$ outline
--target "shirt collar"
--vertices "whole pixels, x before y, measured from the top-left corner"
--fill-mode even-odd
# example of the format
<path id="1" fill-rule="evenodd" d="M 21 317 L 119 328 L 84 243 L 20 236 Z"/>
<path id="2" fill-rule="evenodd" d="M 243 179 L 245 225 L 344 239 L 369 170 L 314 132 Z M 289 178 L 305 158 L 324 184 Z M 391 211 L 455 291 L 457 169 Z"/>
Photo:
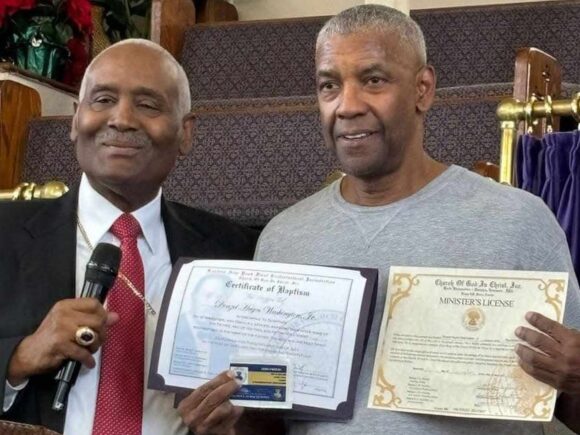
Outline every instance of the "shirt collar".
<path id="1" fill-rule="evenodd" d="M 94 246 L 102 240 L 104 235 L 108 232 L 114 222 L 124 212 L 115 206 L 95 190 L 90 184 L 85 174 L 83 172 L 79 188 L 78 207 L 78 218 L 84 229 L 91 245 Z M 161 188 L 154 199 L 137 210 L 131 213 L 137 220 L 141 226 L 143 237 L 152 254 L 155 254 L 161 243 L 161 238 L 164 234 L 164 229 L 161 214 Z"/>

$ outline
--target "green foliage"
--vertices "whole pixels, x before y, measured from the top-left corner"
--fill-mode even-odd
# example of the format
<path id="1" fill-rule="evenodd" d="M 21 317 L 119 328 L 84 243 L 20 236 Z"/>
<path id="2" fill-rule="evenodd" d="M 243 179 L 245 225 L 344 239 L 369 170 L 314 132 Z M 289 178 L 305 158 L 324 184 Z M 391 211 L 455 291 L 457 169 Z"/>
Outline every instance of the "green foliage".
<path id="1" fill-rule="evenodd" d="M 31 34 L 41 34 L 44 41 L 57 45 L 65 47 L 67 43 L 73 36 L 73 30 L 70 24 L 67 20 L 66 12 L 63 7 L 65 0 L 40 0 L 37 5 L 33 10 L 23 10 L 9 17 L 6 27 L 10 29 L 12 42 L 17 44 L 26 43 L 29 39 Z"/>
<path id="2" fill-rule="evenodd" d="M 149 28 L 151 4 L 151 0 L 91 0 L 92 4 L 104 8 L 103 21 L 103 28 L 109 39 L 112 43 L 129 38 L 148 38 L 149 34 Z"/>
<path id="3" fill-rule="evenodd" d="M 92 29 L 91 13 L 89 0 L 10 0 L 9 8 L 0 9 L 0 50 L 4 61 L 14 62 L 17 66 L 51 78 L 60 79 L 64 72 L 66 65 L 67 80 L 72 84 L 76 79 L 73 73 L 82 74 L 81 67 L 87 63 L 87 55 L 84 43 L 88 38 Z M 70 47 L 76 50 L 73 54 Z"/>

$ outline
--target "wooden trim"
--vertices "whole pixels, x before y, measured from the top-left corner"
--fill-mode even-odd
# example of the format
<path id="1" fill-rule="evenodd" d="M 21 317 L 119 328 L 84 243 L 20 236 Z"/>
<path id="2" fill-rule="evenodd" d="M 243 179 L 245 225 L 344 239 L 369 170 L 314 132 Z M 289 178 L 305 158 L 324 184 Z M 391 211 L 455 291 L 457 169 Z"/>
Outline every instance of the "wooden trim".
<path id="1" fill-rule="evenodd" d="M 304 105 L 283 105 L 279 106 L 275 105 L 265 105 L 261 107 L 228 107 L 201 109 L 197 110 L 194 108 L 191 113 L 195 116 L 218 115 L 226 115 L 230 114 L 234 115 L 245 114 L 254 115 L 252 114 L 273 113 L 286 113 L 303 112 L 307 113 L 318 112 L 318 104 L 306 104 Z"/>
<path id="2" fill-rule="evenodd" d="M 552 56 L 538 49 L 532 47 L 519 49 L 516 54 L 514 81 L 514 90 L 513 97 L 521 101 L 526 101 L 533 95 L 540 97 L 548 95 L 555 99 L 559 97 L 561 92 L 561 66 L 557 60 Z"/>
<path id="3" fill-rule="evenodd" d="M 57 89 L 66 93 L 75 98 L 79 97 L 78 96 L 78 89 L 67 85 L 61 82 L 39 75 L 27 70 L 19 68 L 13 64 L 4 62 L 5 63 L 0 63 L 0 72 L 4 72 L 13 73 L 30 78 L 39 82 L 49 87 Z"/>
<path id="4" fill-rule="evenodd" d="M 434 101 L 433 106 L 460 104 L 468 103 L 475 104 L 482 102 L 495 102 L 499 103 L 504 99 L 511 96 L 509 95 L 496 95 L 492 96 L 457 96 L 435 97 Z"/>
<path id="5" fill-rule="evenodd" d="M 480 160 L 475 162 L 472 168 L 472 171 L 482 176 L 490 178 L 496 181 L 499 181 L 499 165 L 489 162 Z"/>
<path id="6" fill-rule="evenodd" d="M 5 80 L 0 82 L 0 189 L 12 188 L 17 185 L 20 180 L 27 140 L 28 124 L 29 120 L 41 115 L 41 101 L 38 92 L 34 89 L 13 81 Z"/>
<path id="7" fill-rule="evenodd" d="M 202 29 L 210 27 L 243 26 L 250 25 L 254 26 L 259 25 L 269 26 L 273 24 L 280 24 L 298 22 L 302 22 L 306 23 L 311 22 L 321 22 L 322 20 L 326 21 L 332 17 L 330 16 L 316 16 L 312 17 L 301 17 L 283 18 L 263 20 L 234 21 L 208 23 L 200 23 L 196 24 L 195 28 Z"/>
<path id="8" fill-rule="evenodd" d="M 197 14 L 196 19 L 196 23 L 210 23 L 236 21 L 238 20 L 238 12 L 235 6 L 224 0 L 199 0 L 195 2 Z"/>
<path id="9" fill-rule="evenodd" d="M 558 99 L 561 94 L 561 77 L 562 69 L 560 64 L 555 58 L 541 50 L 532 47 L 530 48 L 523 48 L 518 50 L 516 56 L 514 79 L 514 90 L 513 97 L 520 101 L 528 101 L 532 98 L 543 99 L 548 96 L 554 100 Z M 547 130 L 547 123 L 545 119 L 541 119 L 536 125 L 532 127 L 532 134 L 540 138 Z M 518 132 L 521 134 L 527 131 L 529 126 L 526 121 L 519 126 Z M 559 130 L 559 117 L 554 117 L 552 125 L 554 130 Z"/>
<path id="10" fill-rule="evenodd" d="M 196 12 L 193 0 L 153 0 L 151 6 L 151 18 L 150 39 L 168 50 L 176 59 L 180 60 L 184 39 L 184 34 L 187 27 L 195 25 Z"/>
<path id="11" fill-rule="evenodd" d="M 295 103 L 277 105 L 276 103 L 270 104 L 264 101 L 264 105 L 258 105 L 250 107 L 242 105 L 230 107 L 226 106 L 220 107 L 203 107 L 193 108 L 191 112 L 195 116 L 231 114 L 245 114 L 276 113 L 307 112 L 314 112 L 319 110 L 318 103 L 295 104 Z M 499 104 L 504 99 L 511 96 L 507 93 L 506 95 L 486 96 L 471 96 L 435 97 L 433 106 L 450 106 L 462 104 L 478 104 L 482 102 L 491 102 Z"/>

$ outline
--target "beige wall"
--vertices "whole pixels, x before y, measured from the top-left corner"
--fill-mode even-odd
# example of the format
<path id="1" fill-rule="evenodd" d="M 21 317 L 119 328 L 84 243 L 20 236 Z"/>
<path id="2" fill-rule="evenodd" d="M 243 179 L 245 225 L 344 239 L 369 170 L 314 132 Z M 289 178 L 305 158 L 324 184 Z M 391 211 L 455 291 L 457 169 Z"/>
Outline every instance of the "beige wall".
<path id="1" fill-rule="evenodd" d="M 417 9 L 482 5 L 515 3 L 541 1 L 546 0 L 227 0 L 237 7 L 240 21 L 311 16 L 332 15 L 344 9 L 358 4 L 371 3 L 379 3 L 394 7 L 406 12 L 410 9 Z"/>
<path id="2" fill-rule="evenodd" d="M 512 1 L 508 0 L 410 0 L 410 9 L 426 9 L 430 8 L 453 7 L 487 5 L 500 4 L 519 3 L 532 2 L 547 1 L 545 0 L 516 0 Z M 551 2 L 555 0 L 547 0 Z"/>
<path id="3" fill-rule="evenodd" d="M 333 15 L 345 9 L 359 4 L 370 3 L 379 3 L 398 8 L 408 13 L 408 4 L 410 0 L 376 0 L 372 1 L 358 0 L 228 0 L 237 7 L 240 21 L 254 20 L 299 17 L 312 16 Z"/>

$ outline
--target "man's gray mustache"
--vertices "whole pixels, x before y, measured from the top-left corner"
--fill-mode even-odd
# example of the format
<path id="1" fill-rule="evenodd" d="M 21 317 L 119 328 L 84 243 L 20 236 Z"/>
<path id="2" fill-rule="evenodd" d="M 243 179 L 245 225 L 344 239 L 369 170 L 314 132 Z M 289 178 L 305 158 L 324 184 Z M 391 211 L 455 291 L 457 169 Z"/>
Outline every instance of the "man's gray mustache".
<path id="1" fill-rule="evenodd" d="M 153 145 L 150 139 L 143 131 L 137 131 L 121 132 L 109 129 L 97 133 L 96 138 L 96 143 L 101 143 L 116 142 L 126 144 L 137 147 L 145 147 Z"/>

